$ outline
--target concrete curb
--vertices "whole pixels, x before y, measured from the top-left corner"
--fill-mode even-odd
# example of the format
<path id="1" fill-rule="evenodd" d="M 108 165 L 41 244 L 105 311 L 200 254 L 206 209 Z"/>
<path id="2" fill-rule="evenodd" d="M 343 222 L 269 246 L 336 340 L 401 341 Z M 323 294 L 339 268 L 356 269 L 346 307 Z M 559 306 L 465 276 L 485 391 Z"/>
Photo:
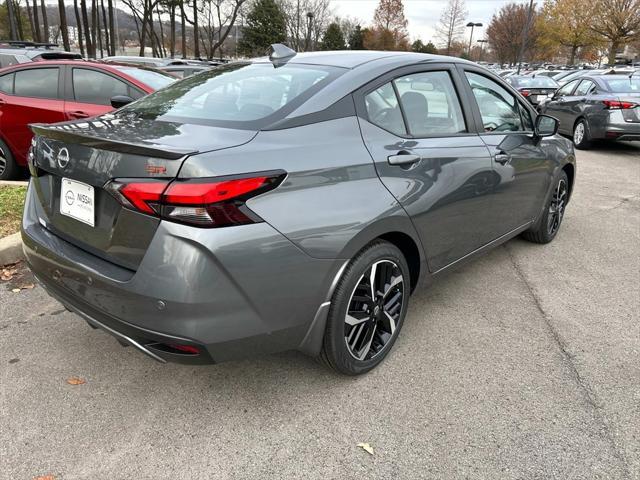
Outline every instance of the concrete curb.
<path id="1" fill-rule="evenodd" d="M 0 239 L 0 266 L 5 265 L 10 263 L 14 263 L 23 258 L 23 253 L 21 237 L 21 233 L 16 233 Z"/>
<path id="2" fill-rule="evenodd" d="M 28 186 L 28 181 L 14 181 L 0 180 L 0 186 Z"/>

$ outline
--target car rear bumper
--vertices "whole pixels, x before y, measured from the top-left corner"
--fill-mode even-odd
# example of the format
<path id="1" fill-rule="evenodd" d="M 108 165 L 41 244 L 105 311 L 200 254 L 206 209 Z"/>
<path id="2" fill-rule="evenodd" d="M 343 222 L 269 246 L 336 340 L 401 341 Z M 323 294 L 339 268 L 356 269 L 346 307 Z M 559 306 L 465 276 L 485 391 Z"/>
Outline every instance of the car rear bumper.
<path id="1" fill-rule="evenodd" d="M 165 222 L 161 223 L 138 269 L 134 271 L 115 265 L 85 251 L 51 233 L 39 220 L 34 207 L 35 197 L 30 187 L 27 197 L 22 228 L 23 245 L 26 261 L 38 280 L 50 294 L 93 326 L 100 328 L 157 360 L 187 363 L 213 363 L 273 352 L 302 348 L 321 305 L 326 303 L 328 292 L 335 276 L 344 261 L 311 258 L 266 223 L 218 229 L 201 229 Z M 183 353 L 167 345 L 195 347 L 199 354 Z"/>
<path id="2" fill-rule="evenodd" d="M 626 121 L 623 117 L 623 111 L 618 110 L 611 113 L 609 120 L 606 125 L 604 133 L 604 139 L 628 141 L 640 140 L 640 122 L 634 121 Z"/>

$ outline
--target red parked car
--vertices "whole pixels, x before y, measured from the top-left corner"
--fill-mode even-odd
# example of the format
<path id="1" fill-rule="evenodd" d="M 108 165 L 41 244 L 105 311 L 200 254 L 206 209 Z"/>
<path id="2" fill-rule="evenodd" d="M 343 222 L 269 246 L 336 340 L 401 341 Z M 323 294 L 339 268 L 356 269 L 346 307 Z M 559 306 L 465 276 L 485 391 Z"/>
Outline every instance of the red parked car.
<path id="1" fill-rule="evenodd" d="M 0 180 L 14 178 L 26 164 L 26 157 L 32 136 L 28 123 L 52 123 L 100 115 L 141 97 L 175 81 L 174 77 L 152 69 L 130 66 L 78 61 L 41 61 L 14 65 L 0 70 Z"/>

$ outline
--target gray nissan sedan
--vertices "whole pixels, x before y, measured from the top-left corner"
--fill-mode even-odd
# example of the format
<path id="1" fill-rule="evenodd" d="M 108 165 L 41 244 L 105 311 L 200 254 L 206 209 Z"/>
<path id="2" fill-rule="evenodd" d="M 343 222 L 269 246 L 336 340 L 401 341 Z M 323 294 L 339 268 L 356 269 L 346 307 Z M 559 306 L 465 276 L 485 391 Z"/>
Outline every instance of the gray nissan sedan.
<path id="1" fill-rule="evenodd" d="M 41 284 L 54 297 L 88 322 L 161 362 L 212 363 L 291 349 L 316 357 L 341 373 L 354 375 L 370 371 L 388 355 L 401 330 L 413 290 L 519 234 L 536 243 L 550 243 L 558 233 L 576 176 L 573 145 L 556 134 L 557 120 L 540 114 L 502 79 L 475 64 L 459 59 L 413 53 L 354 51 L 298 54 L 281 45 L 274 45 L 271 57 L 229 64 L 186 78 L 109 114 L 87 120 L 32 126 L 35 135 L 29 155 L 30 181 L 22 228 L 26 260 Z"/>

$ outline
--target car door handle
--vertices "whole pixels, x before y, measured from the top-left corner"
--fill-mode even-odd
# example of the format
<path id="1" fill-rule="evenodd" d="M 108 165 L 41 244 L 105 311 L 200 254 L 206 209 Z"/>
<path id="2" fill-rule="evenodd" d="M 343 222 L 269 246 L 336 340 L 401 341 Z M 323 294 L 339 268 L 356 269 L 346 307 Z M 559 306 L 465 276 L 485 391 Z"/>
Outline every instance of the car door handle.
<path id="1" fill-rule="evenodd" d="M 503 152 L 499 153 L 494 156 L 494 160 L 502 165 L 504 165 L 510 162 L 511 158 L 512 157 L 508 154 Z"/>
<path id="2" fill-rule="evenodd" d="M 69 114 L 71 117 L 79 119 L 80 118 L 88 118 L 89 116 L 90 115 L 85 112 L 81 111 L 71 111 L 73 112 L 69 112 Z"/>
<path id="3" fill-rule="evenodd" d="M 400 152 L 396 155 L 392 155 L 388 157 L 388 163 L 391 165 L 405 165 L 414 163 L 418 162 L 421 158 L 419 155 L 413 154 L 406 152 Z"/>

